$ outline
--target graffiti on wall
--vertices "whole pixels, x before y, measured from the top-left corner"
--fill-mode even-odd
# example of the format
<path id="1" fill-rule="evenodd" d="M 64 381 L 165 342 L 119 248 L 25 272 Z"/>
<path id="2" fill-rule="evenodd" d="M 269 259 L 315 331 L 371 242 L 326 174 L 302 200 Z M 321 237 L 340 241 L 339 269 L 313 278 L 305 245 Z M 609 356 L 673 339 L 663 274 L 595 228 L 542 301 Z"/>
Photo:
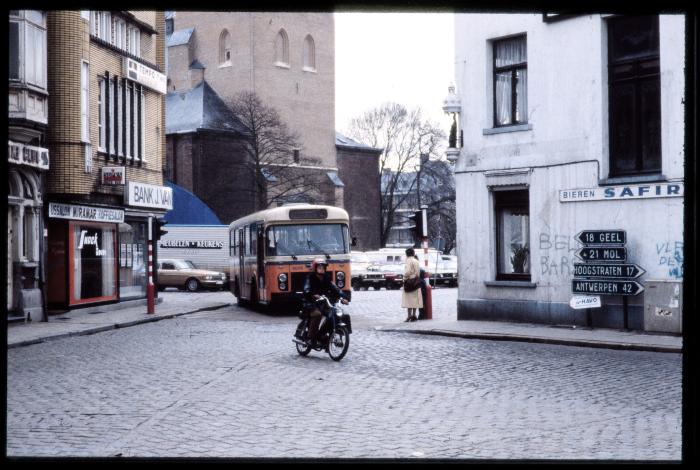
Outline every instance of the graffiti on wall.
<path id="1" fill-rule="evenodd" d="M 541 276 L 560 276 L 564 275 L 571 276 L 573 271 L 573 264 L 575 260 L 573 253 L 576 251 L 577 247 L 575 240 L 571 234 L 559 234 L 548 231 L 539 232 L 538 236 L 540 255 Z"/>
<path id="2" fill-rule="evenodd" d="M 684 260 L 683 253 L 683 241 L 666 241 L 668 242 L 656 243 L 656 250 L 659 260 L 658 259 L 659 266 L 667 267 L 669 276 L 676 279 L 683 279 L 683 264 Z"/>

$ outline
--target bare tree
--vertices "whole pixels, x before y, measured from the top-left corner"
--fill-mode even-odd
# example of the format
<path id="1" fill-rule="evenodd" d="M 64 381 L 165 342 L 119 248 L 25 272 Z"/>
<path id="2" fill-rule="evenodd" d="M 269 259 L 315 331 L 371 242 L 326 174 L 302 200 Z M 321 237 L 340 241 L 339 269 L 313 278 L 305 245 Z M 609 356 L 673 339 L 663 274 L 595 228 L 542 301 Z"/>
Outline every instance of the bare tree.
<path id="1" fill-rule="evenodd" d="M 382 217 L 380 223 L 381 244 L 385 246 L 391 229 L 397 222 L 397 210 L 414 191 L 415 179 L 405 188 L 406 174 L 419 170 L 421 154 L 437 157 L 446 137 L 444 132 L 437 126 L 423 118 L 420 108 L 409 110 L 403 105 L 395 103 L 386 103 L 352 120 L 350 126 L 350 136 L 359 141 L 376 148 L 384 148 L 380 161 L 380 173 L 383 179 L 381 201 Z"/>
<path id="2" fill-rule="evenodd" d="M 452 165 L 443 159 L 425 162 L 421 167 L 419 174 L 421 190 L 420 194 L 421 204 L 427 205 L 428 223 L 428 229 L 431 239 L 435 240 L 441 238 L 444 242 L 443 251 L 449 253 L 456 245 L 456 200 L 455 183 Z"/>
<path id="3" fill-rule="evenodd" d="M 255 211 L 270 207 L 273 203 L 288 200 L 303 200 L 314 203 L 318 199 L 319 177 L 318 173 L 300 167 L 297 156 L 301 149 L 299 135 L 289 129 L 275 108 L 267 105 L 253 92 L 245 91 L 238 94 L 226 102 L 248 132 L 245 140 L 246 168 L 253 184 L 249 186 L 255 201 Z M 306 158 L 304 164 L 314 166 L 320 165 L 320 161 Z"/>

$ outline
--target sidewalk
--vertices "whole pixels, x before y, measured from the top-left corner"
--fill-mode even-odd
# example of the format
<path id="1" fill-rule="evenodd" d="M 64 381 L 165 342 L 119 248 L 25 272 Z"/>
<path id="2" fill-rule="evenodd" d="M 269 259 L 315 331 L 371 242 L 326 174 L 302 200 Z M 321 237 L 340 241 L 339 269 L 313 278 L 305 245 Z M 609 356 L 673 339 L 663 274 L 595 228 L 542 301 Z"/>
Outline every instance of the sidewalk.
<path id="1" fill-rule="evenodd" d="M 662 333 L 652 333 L 601 328 L 593 328 L 493 321 L 460 320 L 456 321 L 423 320 L 419 321 L 388 326 L 376 327 L 378 331 L 406 332 L 418 334 L 437 335 L 487 340 L 531 342 L 575 346 L 660 352 L 682 353 L 682 336 Z"/>
<path id="2" fill-rule="evenodd" d="M 108 305 L 74 310 L 58 315 L 51 315 L 48 322 L 10 323 L 7 328 L 7 342 L 8 348 L 18 347 L 71 336 L 91 334 L 118 328 L 122 328 L 144 323 L 166 319 L 201 311 L 218 309 L 230 305 L 231 302 L 223 302 L 219 299 L 207 299 L 206 294 L 202 295 L 192 294 L 189 302 L 175 301 L 169 296 L 160 297 L 153 314 L 148 314 L 145 301 L 140 302 L 142 305 L 119 309 L 119 305 Z"/>
<path id="3" fill-rule="evenodd" d="M 598 328 L 573 327 L 496 321 L 442 320 L 437 319 L 386 325 L 375 327 L 376 331 L 399 332 L 502 341 L 519 341 L 589 347 L 678 353 L 682 353 L 682 336 Z M 84 335 L 166 319 L 197 312 L 222 308 L 235 302 L 232 296 L 230 302 L 204 294 L 190 294 L 185 297 L 161 296 L 153 314 L 148 315 L 146 304 L 117 309 L 112 305 L 73 310 L 60 315 L 52 315 L 48 322 L 36 322 L 9 324 L 7 334 L 8 348 L 18 347 L 71 336 Z"/>

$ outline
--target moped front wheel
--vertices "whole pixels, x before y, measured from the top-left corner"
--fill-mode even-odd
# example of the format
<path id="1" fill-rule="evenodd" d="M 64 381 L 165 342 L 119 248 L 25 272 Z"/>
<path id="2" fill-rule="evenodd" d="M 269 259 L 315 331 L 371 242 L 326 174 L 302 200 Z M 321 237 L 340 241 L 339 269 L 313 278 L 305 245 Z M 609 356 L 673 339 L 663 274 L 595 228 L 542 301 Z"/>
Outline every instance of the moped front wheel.
<path id="1" fill-rule="evenodd" d="M 311 346 L 307 343 L 305 344 L 295 343 L 298 354 L 302 356 L 306 356 L 311 352 Z M 298 339 L 305 338 L 308 334 L 308 327 L 303 321 L 298 327 L 295 336 Z"/>
<path id="2" fill-rule="evenodd" d="M 340 361 L 347 353 L 349 346 L 349 335 L 346 329 L 341 326 L 337 326 L 331 335 L 328 345 L 328 355 L 335 361 Z"/>

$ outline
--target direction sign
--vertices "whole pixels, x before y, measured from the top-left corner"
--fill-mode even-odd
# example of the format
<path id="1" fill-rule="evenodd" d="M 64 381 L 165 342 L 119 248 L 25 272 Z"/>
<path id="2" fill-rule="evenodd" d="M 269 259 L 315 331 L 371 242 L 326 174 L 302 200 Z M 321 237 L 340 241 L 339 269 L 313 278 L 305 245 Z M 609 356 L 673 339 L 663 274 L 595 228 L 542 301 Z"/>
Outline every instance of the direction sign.
<path id="1" fill-rule="evenodd" d="M 611 279 L 592 280 L 582 279 L 572 279 L 572 293 L 577 294 L 617 295 L 636 295 L 644 291 L 644 287 L 636 281 L 623 281 Z"/>
<path id="2" fill-rule="evenodd" d="M 575 238 L 586 246 L 591 245 L 606 245 L 610 244 L 615 245 L 624 245 L 626 242 L 626 230 L 585 230 L 578 233 Z"/>
<path id="3" fill-rule="evenodd" d="M 636 264 L 594 264 L 596 263 L 586 264 L 574 263 L 574 277 L 597 278 L 632 279 L 639 277 L 647 271 Z"/>
<path id="4" fill-rule="evenodd" d="M 578 250 L 575 254 L 578 258 L 584 261 L 626 261 L 627 257 L 626 247 L 585 247 Z"/>

